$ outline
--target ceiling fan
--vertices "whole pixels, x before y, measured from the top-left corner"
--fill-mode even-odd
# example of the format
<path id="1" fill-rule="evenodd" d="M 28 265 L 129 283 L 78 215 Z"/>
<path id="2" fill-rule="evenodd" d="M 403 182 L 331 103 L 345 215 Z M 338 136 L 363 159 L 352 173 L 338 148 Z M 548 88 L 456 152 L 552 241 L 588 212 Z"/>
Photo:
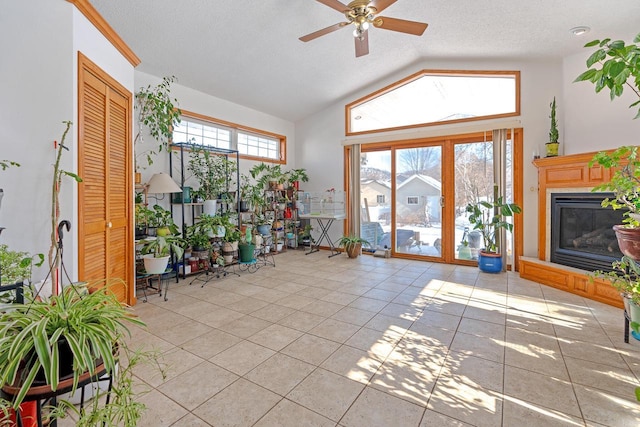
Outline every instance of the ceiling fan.
<path id="1" fill-rule="evenodd" d="M 372 25 L 377 28 L 411 34 L 421 36 L 429 24 L 387 17 L 378 16 L 379 13 L 398 0 L 355 0 L 346 5 L 337 0 L 316 0 L 319 2 L 344 14 L 348 22 L 341 22 L 326 28 L 314 32 L 299 38 L 302 42 L 307 42 L 332 32 L 349 25 L 353 24 L 355 28 L 353 33 L 354 35 L 356 57 L 367 55 L 369 52 L 368 39 L 368 28 Z"/>

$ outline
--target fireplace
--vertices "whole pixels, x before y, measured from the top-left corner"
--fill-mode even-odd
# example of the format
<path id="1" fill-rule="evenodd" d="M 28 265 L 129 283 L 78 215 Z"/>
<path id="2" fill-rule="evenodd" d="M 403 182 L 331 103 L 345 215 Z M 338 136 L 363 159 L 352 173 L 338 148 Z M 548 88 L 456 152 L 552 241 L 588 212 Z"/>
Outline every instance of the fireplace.
<path id="1" fill-rule="evenodd" d="M 599 270 L 610 270 L 612 261 L 622 258 L 612 226 L 622 223 L 624 211 L 601 207 L 601 202 L 604 198 L 614 196 L 609 193 L 551 193 L 551 234 L 550 261 L 557 263 L 590 271 Z"/>

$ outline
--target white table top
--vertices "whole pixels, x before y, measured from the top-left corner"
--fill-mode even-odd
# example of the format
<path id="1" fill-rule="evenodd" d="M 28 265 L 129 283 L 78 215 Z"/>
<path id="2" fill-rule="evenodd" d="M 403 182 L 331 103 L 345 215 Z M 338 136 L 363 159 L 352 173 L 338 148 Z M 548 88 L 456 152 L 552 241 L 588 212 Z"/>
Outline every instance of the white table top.
<path id="1" fill-rule="evenodd" d="M 340 214 L 319 213 L 321 214 L 303 214 L 299 215 L 300 220 L 301 219 L 314 219 L 312 218 L 321 219 L 327 219 L 336 220 L 345 219 L 346 215 L 344 213 Z"/>

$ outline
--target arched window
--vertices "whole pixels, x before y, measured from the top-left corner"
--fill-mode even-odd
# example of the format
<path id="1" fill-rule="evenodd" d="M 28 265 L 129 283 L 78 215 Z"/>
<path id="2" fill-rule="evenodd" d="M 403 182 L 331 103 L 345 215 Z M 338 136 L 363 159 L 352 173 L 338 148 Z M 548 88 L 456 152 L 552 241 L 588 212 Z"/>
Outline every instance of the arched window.
<path id="1" fill-rule="evenodd" d="M 515 116 L 520 115 L 520 71 L 445 71 L 423 70 L 391 85 L 346 105 L 346 134 L 350 135 L 459 122 Z"/>

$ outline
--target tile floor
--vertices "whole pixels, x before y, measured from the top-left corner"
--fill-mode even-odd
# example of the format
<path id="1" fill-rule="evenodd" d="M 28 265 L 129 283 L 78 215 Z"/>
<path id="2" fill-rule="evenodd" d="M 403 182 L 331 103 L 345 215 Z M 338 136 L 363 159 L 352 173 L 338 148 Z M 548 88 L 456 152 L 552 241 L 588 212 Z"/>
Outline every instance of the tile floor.
<path id="1" fill-rule="evenodd" d="M 140 426 L 337 426 L 349 427 L 396 426 L 428 427 L 443 426 L 640 426 L 640 405 L 634 401 L 634 387 L 640 384 L 640 341 L 624 344 L 622 310 L 524 280 L 514 274 L 484 275 L 475 268 L 364 256 L 352 261 L 342 255 L 329 259 L 325 251 L 306 256 L 299 250 L 275 256 L 277 267 L 266 266 L 254 272 L 189 286 L 190 278 L 171 284 L 168 301 L 151 294 L 148 303 L 139 302 L 134 311 L 149 325 L 147 331 L 135 327 L 131 343 L 161 351 L 169 373 L 164 381 L 156 370 L 144 366 L 135 373 L 149 391 L 141 399 L 149 408 Z"/>

